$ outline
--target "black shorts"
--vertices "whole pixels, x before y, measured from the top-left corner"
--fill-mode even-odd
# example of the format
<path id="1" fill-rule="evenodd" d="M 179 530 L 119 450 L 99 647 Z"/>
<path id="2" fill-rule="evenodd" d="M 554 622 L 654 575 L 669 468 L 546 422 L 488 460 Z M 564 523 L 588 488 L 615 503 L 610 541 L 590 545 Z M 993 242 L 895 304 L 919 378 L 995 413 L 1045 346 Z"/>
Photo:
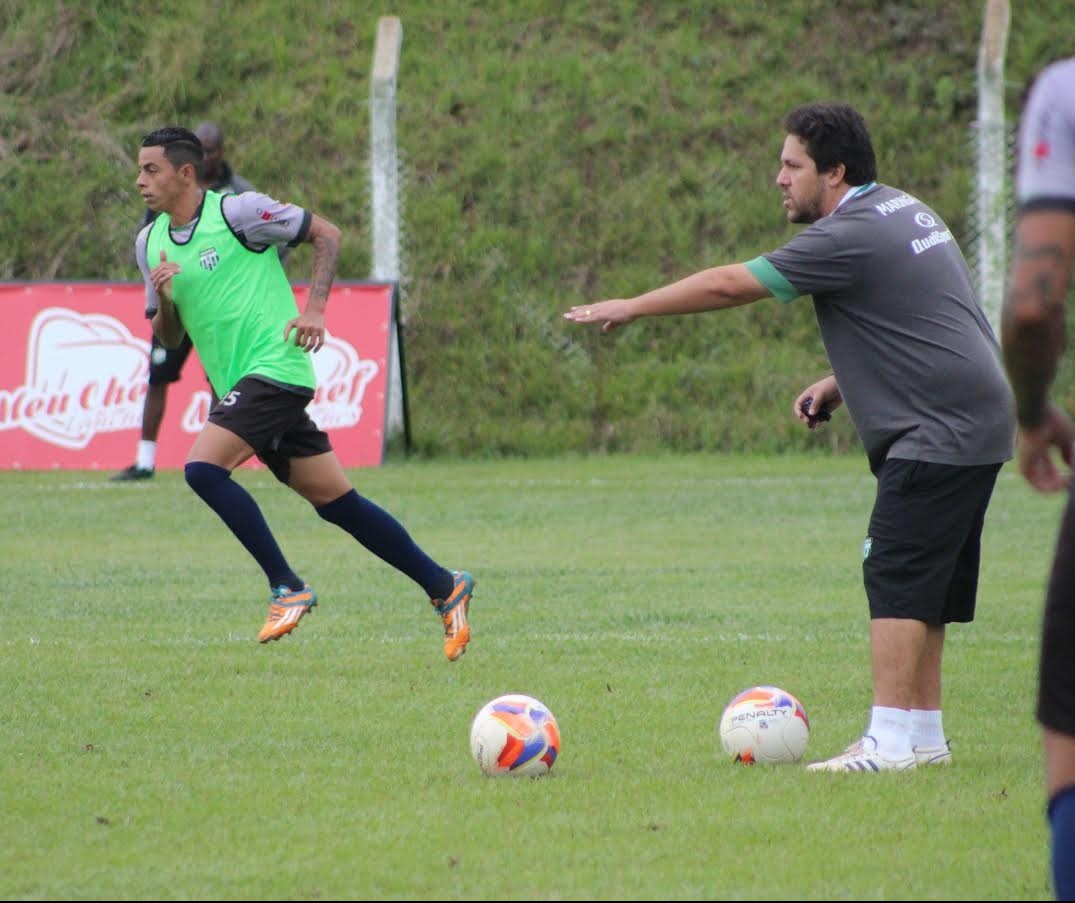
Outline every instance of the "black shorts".
<path id="1" fill-rule="evenodd" d="M 165 348 L 154 334 L 150 354 L 149 385 L 154 386 L 177 382 L 180 378 L 182 369 L 191 351 L 192 343 L 189 335 L 185 335 L 183 340 L 179 347 L 172 349 Z"/>
<path id="2" fill-rule="evenodd" d="M 285 388 L 253 376 L 243 378 L 212 407 L 208 416 L 209 421 L 236 434 L 254 449 L 257 456 L 282 483 L 289 483 L 290 459 L 314 456 L 332 451 L 331 443 L 326 433 L 319 429 L 305 409 L 312 399 L 312 391 L 301 387 Z"/>
<path id="3" fill-rule="evenodd" d="M 981 538 L 985 515 L 1001 465 L 958 466 L 890 458 L 883 463 L 878 474 L 877 495 L 863 549 L 863 578 L 872 618 L 898 618 L 918 620 L 933 625 L 973 621 L 979 572 Z"/>
<path id="4" fill-rule="evenodd" d="M 1075 498 L 1070 493 L 1060 527 L 1045 602 L 1042 626 L 1037 709 L 1037 720 L 1044 726 L 1071 736 L 1075 737 L 1075 594 Z"/>

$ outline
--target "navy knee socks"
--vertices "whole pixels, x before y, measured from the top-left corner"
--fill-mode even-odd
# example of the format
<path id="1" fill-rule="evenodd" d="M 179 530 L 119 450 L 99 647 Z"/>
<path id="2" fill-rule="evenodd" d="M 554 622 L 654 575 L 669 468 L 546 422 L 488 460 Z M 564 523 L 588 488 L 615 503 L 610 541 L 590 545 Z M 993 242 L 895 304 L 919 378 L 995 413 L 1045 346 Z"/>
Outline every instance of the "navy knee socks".
<path id="1" fill-rule="evenodd" d="M 335 524 L 349 533 L 368 550 L 418 583 L 431 598 L 446 599 L 452 591 L 455 582 L 451 572 L 437 564 L 417 546 L 405 529 L 394 517 L 352 489 L 332 502 L 316 508 L 317 513 L 325 520 Z"/>
<path id="2" fill-rule="evenodd" d="M 285 584 L 294 590 L 301 590 L 304 584 L 287 563 L 257 504 L 244 487 L 232 480 L 230 470 L 205 462 L 190 462 L 185 467 L 185 476 L 188 484 L 218 515 L 262 568 L 272 588 Z"/>
<path id="3" fill-rule="evenodd" d="M 1051 856 L 1056 900 L 1075 900 L 1075 786 L 1063 789 L 1050 800 L 1048 807 L 1048 814 L 1051 830 Z"/>

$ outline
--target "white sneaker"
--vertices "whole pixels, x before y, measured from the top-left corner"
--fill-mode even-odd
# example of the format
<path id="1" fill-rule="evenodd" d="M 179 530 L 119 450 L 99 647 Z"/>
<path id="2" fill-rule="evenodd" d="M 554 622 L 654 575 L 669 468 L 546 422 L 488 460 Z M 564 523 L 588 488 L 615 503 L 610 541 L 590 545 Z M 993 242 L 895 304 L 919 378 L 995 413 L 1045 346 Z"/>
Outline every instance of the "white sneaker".
<path id="1" fill-rule="evenodd" d="M 853 744 L 842 753 L 832 758 L 807 765 L 805 770 L 820 772 L 861 772 L 904 771 L 914 769 L 919 762 L 913 752 L 904 758 L 896 759 L 889 759 L 881 755 L 877 750 L 877 744 L 873 737 L 867 735 Z"/>
<path id="2" fill-rule="evenodd" d="M 916 760 L 918 766 L 935 765 L 947 765 L 951 763 L 950 741 L 946 741 L 943 745 L 935 746 L 917 746 L 913 748 Z"/>

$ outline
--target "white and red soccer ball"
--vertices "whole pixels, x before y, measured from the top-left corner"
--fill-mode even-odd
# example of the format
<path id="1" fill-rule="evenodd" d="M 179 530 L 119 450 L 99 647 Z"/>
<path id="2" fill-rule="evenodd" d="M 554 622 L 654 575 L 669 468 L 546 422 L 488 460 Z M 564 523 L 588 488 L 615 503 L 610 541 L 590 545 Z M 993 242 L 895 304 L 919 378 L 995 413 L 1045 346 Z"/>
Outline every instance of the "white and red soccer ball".
<path id="1" fill-rule="evenodd" d="M 559 754 L 561 741 L 559 727 L 551 711 L 539 700 L 523 694 L 507 694 L 493 699 L 481 708 L 472 721 L 470 739 L 472 753 L 481 771 L 489 776 L 518 776 L 539 777 L 548 773 L 555 763 Z"/>
<path id="2" fill-rule="evenodd" d="M 739 693 L 726 705 L 718 724 L 719 738 L 724 751 L 734 762 L 745 764 L 778 764 L 798 762 L 804 754 L 810 734 L 809 720 L 803 704 L 790 693 L 780 688 L 771 686 L 757 686 Z"/>

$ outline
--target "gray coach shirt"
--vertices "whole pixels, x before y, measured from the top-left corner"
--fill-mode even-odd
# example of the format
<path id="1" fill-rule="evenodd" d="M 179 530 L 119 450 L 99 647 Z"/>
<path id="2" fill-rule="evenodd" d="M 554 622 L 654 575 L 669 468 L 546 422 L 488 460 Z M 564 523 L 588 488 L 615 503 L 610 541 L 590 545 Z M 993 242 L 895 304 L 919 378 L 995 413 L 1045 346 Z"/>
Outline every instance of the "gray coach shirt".
<path id="1" fill-rule="evenodd" d="M 852 190 L 835 212 L 810 225 L 781 248 L 747 263 L 750 270 L 781 302 L 812 294 L 818 326 L 840 391 L 875 474 L 887 457 L 955 465 L 997 464 L 1012 458 L 1015 426 L 1013 398 L 1001 363 L 997 340 L 976 299 L 969 270 L 952 233 L 936 213 L 912 195 L 873 182 Z"/>

